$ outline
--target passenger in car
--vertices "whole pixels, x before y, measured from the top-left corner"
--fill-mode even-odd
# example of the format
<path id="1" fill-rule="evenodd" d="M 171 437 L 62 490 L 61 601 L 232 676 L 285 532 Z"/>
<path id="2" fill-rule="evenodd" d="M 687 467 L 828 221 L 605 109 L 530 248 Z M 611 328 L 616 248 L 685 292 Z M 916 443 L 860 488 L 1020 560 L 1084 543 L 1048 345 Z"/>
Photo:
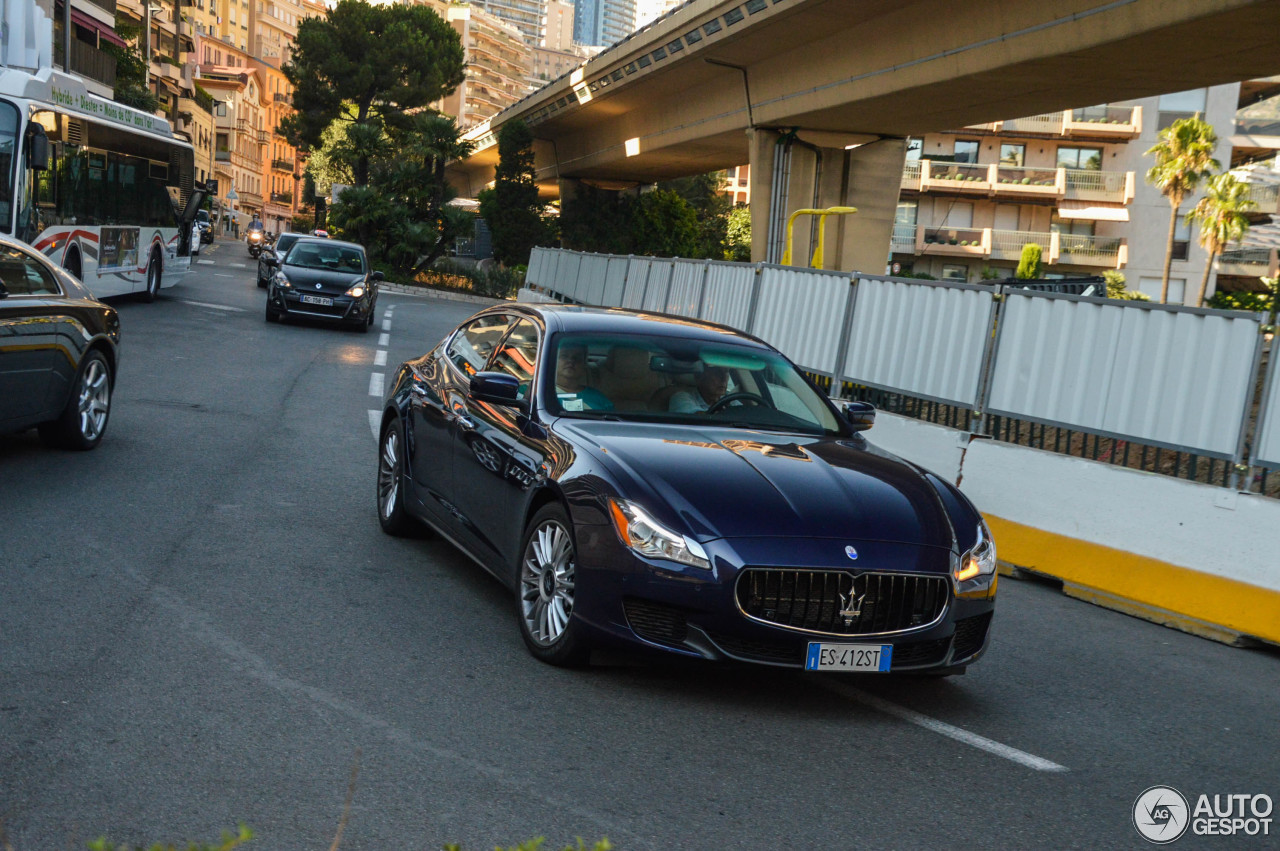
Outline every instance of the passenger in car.
<path id="1" fill-rule="evenodd" d="M 668 405 L 668 411 L 678 413 L 695 413 L 704 412 L 727 393 L 729 378 L 728 368 L 713 366 L 704 366 L 703 370 L 696 376 L 695 386 L 675 393 L 671 396 Z"/>
<path id="2" fill-rule="evenodd" d="M 566 410 L 612 410 L 614 406 L 610 399 L 597 389 L 587 384 L 587 351 L 584 345 L 566 344 L 560 346 L 557 353 L 556 390 L 560 405 Z"/>

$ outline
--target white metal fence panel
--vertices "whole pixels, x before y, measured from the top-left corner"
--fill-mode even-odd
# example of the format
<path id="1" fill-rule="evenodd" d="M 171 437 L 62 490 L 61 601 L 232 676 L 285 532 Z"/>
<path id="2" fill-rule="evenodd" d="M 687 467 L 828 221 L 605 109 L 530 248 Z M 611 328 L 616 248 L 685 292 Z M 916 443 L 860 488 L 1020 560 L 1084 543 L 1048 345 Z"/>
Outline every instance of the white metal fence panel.
<path id="1" fill-rule="evenodd" d="M 553 261 L 558 252 L 554 249 L 539 247 L 534 247 L 531 252 L 530 259 L 525 278 L 526 285 L 537 286 L 544 286 L 546 282 L 546 266 L 549 259 Z"/>
<path id="2" fill-rule="evenodd" d="M 581 262 L 581 256 L 578 252 L 566 251 L 559 251 L 557 255 L 557 260 L 555 264 L 554 275 L 550 280 L 550 288 L 563 298 L 572 299 L 576 295 L 578 272 Z"/>
<path id="3" fill-rule="evenodd" d="M 707 261 L 675 260 L 664 311 L 671 314 L 689 317 L 696 317 L 700 306 L 702 287 L 706 272 Z"/>
<path id="4" fill-rule="evenodd" d="M 542 304 L 549 303 L 556 303 L 556 299 L 545 293 L 531 289 L 527 287 L 521 287 L 518 291 L 516 301 L 520 303 Z"/>
<path id="5" fill-rule="evenodd" d="M 949 286 L 868 278 L 858 279 L 849 344 L 843 367 L 844 379 L 973 408 L 978 405 L 983 362 L 995 299 L 994 288 Z"/>
<path id="6" fill-rule="evenodd" d="M 600 305 L 603 301 L 606 277 L 610 256 L 598 254 L 587 254 L 583 256 L 578 275 L 577 300 L 589 305 Z"/>
<path id="7" fill-rule="evenodd" d="M 755 265 L 736 263 L 712 263 L 708 269 L 705 283 L 701 318 L 739 329 L 745 329 L 749 316 L 751 300 L 757 281 L 757 269 Z"/>
<path id="8" fill-rule="evenodd" d="M 1280 341 L 1280 337 L 1272 340 L 1270 356 L 1269 374 L 1264 395 L 1264 404 L 1254 442 L 1254 459 L 1253 463 L 1272 468 L 1280 468 Z"/>
<path id="9" fill-rule="evenodd" d="M 647 257 L 637 257 L 633 256 L 627 268 L 626 277 L 622 296 L 618 306 L 628 309 L 636 310 L 643 309 L 646 288 L 654 259 Z"/>
<path id="10" fill-rule="evenodd" d="M 1006 291 L 987 411 L 1024 417 L 1222 458 L 1236 457 L 1259 331 L 1258 318 L 1187 309 L 1165 309 L 1039 293 Z"/>
<path id="11" fill-rule="evenodd" d="M 815 372 L 829 374 L 836 368 L 842 325 L 851 287 L 849 274 L 845 274 L 767 265 L 762 267 L 759 296 L 754 320 L 749 331 L 779 349 L 798 365 Z"/>
<path id="12" fill-rule="evenodd" d="M 674 261 L 667 259 L 651 259 L 649 264 L 648 277 L 643 300 L 642 309 L 657 312 L 665 312 L 667 303 L 667 297 L 674 268 Z"/>
<path id="13" fill-rule="evenodd" d="M 605 273 L 603 291 L 598 305 L 614 307 L 621 305 L 626 281 L 630 257 L 624 256 L 609 256 Z"/>

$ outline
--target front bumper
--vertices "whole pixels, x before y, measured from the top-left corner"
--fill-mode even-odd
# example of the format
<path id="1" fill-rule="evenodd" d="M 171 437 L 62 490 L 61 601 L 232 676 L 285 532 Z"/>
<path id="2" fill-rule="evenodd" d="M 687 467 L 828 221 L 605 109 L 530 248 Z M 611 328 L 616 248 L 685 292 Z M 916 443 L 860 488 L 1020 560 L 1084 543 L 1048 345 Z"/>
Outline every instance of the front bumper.
<path id="1" fill-rule="evenodd" d="M 374 308 L 374 297 L 369 293 L 357 299 L 347 295 L 334 295 L 326 293 L 315 293 L 321 297 L 331 299 L 332 305 L 315 305 L 302 302 L 302 296 L 312 294 L 273 286 L 270 297 L 274 305 L 283 315 L 305 317 L 358 324 L 367 321 Z"/>
<path id="2" fill-rule="evenodd" d="M 929 671 L 966 666 L 980 659 L 988 644 L 996 587 L 995 577 L 986 595 L 957 597 L 950 577 L 949 554 L 939 549 L 859 542 L 860 565 L 842 562 L 844 542 L 758 538 L 714 541 L 704 544 L 714 566 L 709 570 L 641 558 L 623 546 L 611 527 L 578 526 L 578 594 L 574 609 L 598 638 L 606 642 L 688 657 L 804 669 L 809 643 L 893 645 L 891 671 Z M 946 585 L 940 614 L 921 618 L 918 624 L 874 632 L 840 633 L 765 622 L 746 613 L 738 598 L 738 580 L 745 570 L 772 569 L 789 570 L 798 568 L 809 574 L 854 574 L 864 577 L 893 575 Z"/>

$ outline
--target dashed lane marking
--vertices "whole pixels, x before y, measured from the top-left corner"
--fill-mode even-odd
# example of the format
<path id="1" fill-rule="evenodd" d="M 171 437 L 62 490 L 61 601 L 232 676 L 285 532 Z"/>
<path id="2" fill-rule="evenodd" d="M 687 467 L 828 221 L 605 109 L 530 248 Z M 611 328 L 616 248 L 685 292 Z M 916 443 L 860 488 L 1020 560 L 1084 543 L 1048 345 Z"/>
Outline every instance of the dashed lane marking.
<path id="1" fill-rule="evenodd" d="M 385 332 L 389 332 L 391 328 L 391 323 L 389 319 L 385 319 L 382 324 L 381 329 Z"/>
<path id="2" fill-rule="evenodd" d="M 215 261 L 203 259 L 196 260 L 198 264 L 209 265 L 215 265 Z"/>
<path id="3" fill-rule="evenodd" d="M 376 366 L 385 366 L 387 361 L 387 351 L 380 349 L 375 353 L 374 364 Z"/>
<path id="4" fill-rule="evenodd" d="M 246 268 L 248 264 L 242 263 L 230 263 L 229 266 L 235 268 Z"/>
<path id="5" fill-rule="evenodd" d="M 372 409 L 367 411 L 369 423 L 374 440 L 377 441 L 379 436 L 378 434 L 378 430 L 380 422 L 380 412 Z"/>
<path id="6" fill-rule="evenodd" d="M 891 702 L 858 688 L 846 684 L 834 682 L 819 683 L 822 687 L 882 712 L 970 746 L 1037 771 L 1055 773 L 1067 772 L 1069 768 L 1043 758 L 995 741 Z"/>
<path id="7" fill-rule="evenodd" d="M 246 312 L 244 308 L 207 303 L 183 299 L 182 302 L 190 305 L 218 310 L 234 312 Z"/>
<path id="8" fill-rule="evenodd" d="M 382 333 L 379 338 L 378 346 L 383 347 L 388 346 L 390 337 L 389 333 Z"/>
<path id="9" fill-rule="evenodd" d="M 369 385 L 369 395 L 374 397 L 381 398 L 384 394 L 384 373 L 376 372 L 371 374 Z"/>

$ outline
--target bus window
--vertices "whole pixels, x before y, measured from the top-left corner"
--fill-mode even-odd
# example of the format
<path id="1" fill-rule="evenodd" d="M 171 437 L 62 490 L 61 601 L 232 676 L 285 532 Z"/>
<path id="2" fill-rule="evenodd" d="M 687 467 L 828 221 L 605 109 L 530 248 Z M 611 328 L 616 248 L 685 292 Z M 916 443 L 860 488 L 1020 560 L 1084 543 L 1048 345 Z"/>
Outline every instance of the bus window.
<path id="1" fill-rule="evenodd" d="M 10 234 L 11 230 L 16 142 L 18 135 L 18 111 L 12 104 L 0 101 L 0 231 Z"/>

